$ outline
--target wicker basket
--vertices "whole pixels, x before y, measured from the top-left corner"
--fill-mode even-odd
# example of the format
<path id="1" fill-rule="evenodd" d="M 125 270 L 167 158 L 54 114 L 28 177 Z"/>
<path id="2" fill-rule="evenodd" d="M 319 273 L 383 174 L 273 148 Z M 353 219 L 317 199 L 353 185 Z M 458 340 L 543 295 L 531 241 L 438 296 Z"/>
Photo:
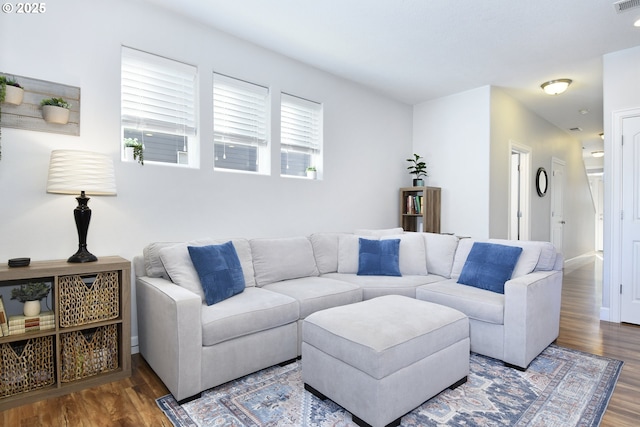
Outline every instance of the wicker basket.
<path id="1" fill-rule="evenodd" d="M 119 314 L 119 288 L 118 271 L 98 273 L 91 285 L 84 282 L 90 278 L 77 275 L 60 276 L 58 284 L 59 290 L 59 299 L 60 327 L 76 326 L 106 320 L 117 318 Z"/>
<path id="2" fill-rule="evenodd" d="M 52 385 L 55 381 L 53 340 L 52 336 L 44 336 L 16 342 L 0 344 L 0 397 L 5 397 L 42 388 Z"/>
<path id="3" fill-rule="evenodd" d="M 118 341 L 117 326 L 114 324 L 85 330 L 66 333 L 60 335 L 62 369 L 61 370 L 61 382 L 68 382 L 111 371 L 118 369 Z"/>

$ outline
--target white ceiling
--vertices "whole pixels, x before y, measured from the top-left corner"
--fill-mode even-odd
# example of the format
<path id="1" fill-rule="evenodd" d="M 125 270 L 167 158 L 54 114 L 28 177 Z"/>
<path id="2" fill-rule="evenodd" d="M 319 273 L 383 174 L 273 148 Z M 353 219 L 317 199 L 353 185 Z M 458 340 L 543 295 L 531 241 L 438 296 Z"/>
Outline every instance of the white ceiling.
<path id="1" fill-rule="evenodd" d="M 602 54 L 640 45 L 640 30 L 631 24 L 640 17 L 640 6 L 618 14 L 611 0 L 332 0 L 180 0 L 145 0 L 152 3 L 331 73 L 360 83 L 401 101 L 414 104 L 486 85 L 499 86 L 540 116 L 576 137 L 588 153 L 603 146 L 598 134 L 603 131 L 602 84 Z M 542 82 L 557 78 L 571 78 L 573 83 L 565 94 L 554 96 L 545 95 L 539 87 Z M 577 127 L 582 128 L 581 132 L 568 130 Z"/>

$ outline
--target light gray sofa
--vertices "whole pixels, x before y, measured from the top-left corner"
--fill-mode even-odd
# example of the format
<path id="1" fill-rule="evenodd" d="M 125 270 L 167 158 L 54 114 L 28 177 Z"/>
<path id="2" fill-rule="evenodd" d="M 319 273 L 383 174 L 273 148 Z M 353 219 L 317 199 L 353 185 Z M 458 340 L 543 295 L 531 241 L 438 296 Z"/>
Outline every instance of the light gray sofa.
<path id="1" fill-rule="evenodd" d="M 453 236 L 428 233 L 403 233 L 401 229 L 385 230 L 358 230 L 353 233 L 318 233 L 307 236 L 265 239 L 206 239 L 179 243 L 152 243 L 144 249 L 143 255 L 134 257 L 139 345 L 141 354 L 178 401 L 188 399 L 207 389 L 267 367 L 294 359 L 301 354 L 302 319 L 319 310 L 391 294 L 403 295 L 449 306 L 466 314 L 470 321 L 471 350 L 500 360 L 523 369 L 558 336 L 562 277 L 562 257 L 550 243 L 495 240 L 490 242 L 521 246 L 523 250 L 511 278 L 505 285 L 505 295 L 456 283 L 474 241 Z M 186 247 L 226 243 L 231 240 L 241 263 L 246 286 L 243 292 L 208 307 L 199 280 Z M 400 238 L 399 266 L 402 276 L 358 276 L 358 237 L 370 239 Z"/>

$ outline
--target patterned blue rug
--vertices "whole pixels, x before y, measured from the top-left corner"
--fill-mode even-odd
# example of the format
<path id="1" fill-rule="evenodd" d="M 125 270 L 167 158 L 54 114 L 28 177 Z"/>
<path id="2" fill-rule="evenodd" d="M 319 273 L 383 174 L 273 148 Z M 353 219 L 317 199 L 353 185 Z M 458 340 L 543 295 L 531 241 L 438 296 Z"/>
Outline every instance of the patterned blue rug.
<path id="1" fill-rule="evenodd" d="M 526 372 L 505 367 L 500 361 L 471 353 L 468 382 L 453 390 L 447 390 L 431 399 L 402 418 L 402 426 L 554 426 L 561 427 L 578 426 L 583 427 L 599 425 L 620 374 L 623 362 L 552 345 L 534 360 Z M 241 427 L 291 426 L 315 426 L 350 427 L 355 425 L 351 420 L 351 415 L 330 400 L 322 401 L 304 390 L 301 378 L 301 362 L 297 361 L 283 367 L 275 366 L 206 391 L 201 398 L 180 406 L 171 395 L 157 399 L 157 403 L 176 427 L 236 426 Z"/>

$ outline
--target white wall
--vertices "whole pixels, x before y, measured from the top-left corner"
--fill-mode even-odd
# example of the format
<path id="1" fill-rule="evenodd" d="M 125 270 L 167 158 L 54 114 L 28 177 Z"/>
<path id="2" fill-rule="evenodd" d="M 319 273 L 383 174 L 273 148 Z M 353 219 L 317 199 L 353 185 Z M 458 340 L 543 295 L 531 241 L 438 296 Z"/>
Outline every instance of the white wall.
<path id="1" fill-rule="evenodd" d="M 490 135 L 490 87 L 487 86 L 465 92 L 422 103 L 414 106 L 414 117 L 413 146 L 414 152 L 424 157 L 429 169 L 428 186 L 442 187 L 441 231 L 453 233 L 460 236 L 471 236 L 477 238 L 489 238 L 489 219 Z"/>
<path id="2" fill-rule="evenodd" d="M 604 55 L 603 60 L 603 75 L 605 154 L 604 163 L 604 253 L 602 303 L 601 320 L 620 321 L 619 301 L 612 301 L 612 296 L 619 298 L 617 291 L 618 285 L 621 281 L 620 260 L 620 222 L 619 218 L 622 198 L 622 184 L 619 173 L 621 169 L 619 162 L 621 151 L 618 141 L 613 140 L 615 131 L 612 120 L 614 114 L 619 114 L 627 110 L 640 108 L 640 85 L 637 80 L 640 73 L 640 46 Z"/>
<path id="3" fill-rule="evenodd" d="M 130 259 L 152 241 L 174 241 L 208 236 L 223 237 L 251 237 L 301 235 L 317 231 L 348 231 L 358 228 L 391 227 L 398 225 L 397 199 L 399 187 L 407 183 L 405 158 L 411 154 L 412 107 L 379 95 L 360 86 L 137 1 L 112 0 L 107 2 L 61 0 L 48 4 L 46 13 L 38 16 L 0 14 L 0 40 L 4 40 L 0 55 L 1 72 L 81 87 L 81 133 L 79 137 L 2 128 L 2 159 L 0 163 L 0 260 L 27 255 L 34 260 L 68 258 L 77 248 L 77 237 L 72 212 L 76 204 L 74 197 L 44 193 L 50 152 L 55 149 L 80 149 L 107 153 L 115 160 L 118 197 L 93 197 L 89 204 L 93 211 L 87 246 L 96 256 L 117 255 Z M 199 68 L 201 167 L 196 170 L 157 165 L 120 162 L 120 60 L 121 44 L 192 64 Z M 272 95 L 272 176 L 261 176 L 213 171 L 212 80 L 212 70 L 271 87 Z M 324 103 L 324 180 L 318 181 L 279 178 L 279 94 L 281 90 Z M 137 334 L 134 294 L 133 337 Z"/>

